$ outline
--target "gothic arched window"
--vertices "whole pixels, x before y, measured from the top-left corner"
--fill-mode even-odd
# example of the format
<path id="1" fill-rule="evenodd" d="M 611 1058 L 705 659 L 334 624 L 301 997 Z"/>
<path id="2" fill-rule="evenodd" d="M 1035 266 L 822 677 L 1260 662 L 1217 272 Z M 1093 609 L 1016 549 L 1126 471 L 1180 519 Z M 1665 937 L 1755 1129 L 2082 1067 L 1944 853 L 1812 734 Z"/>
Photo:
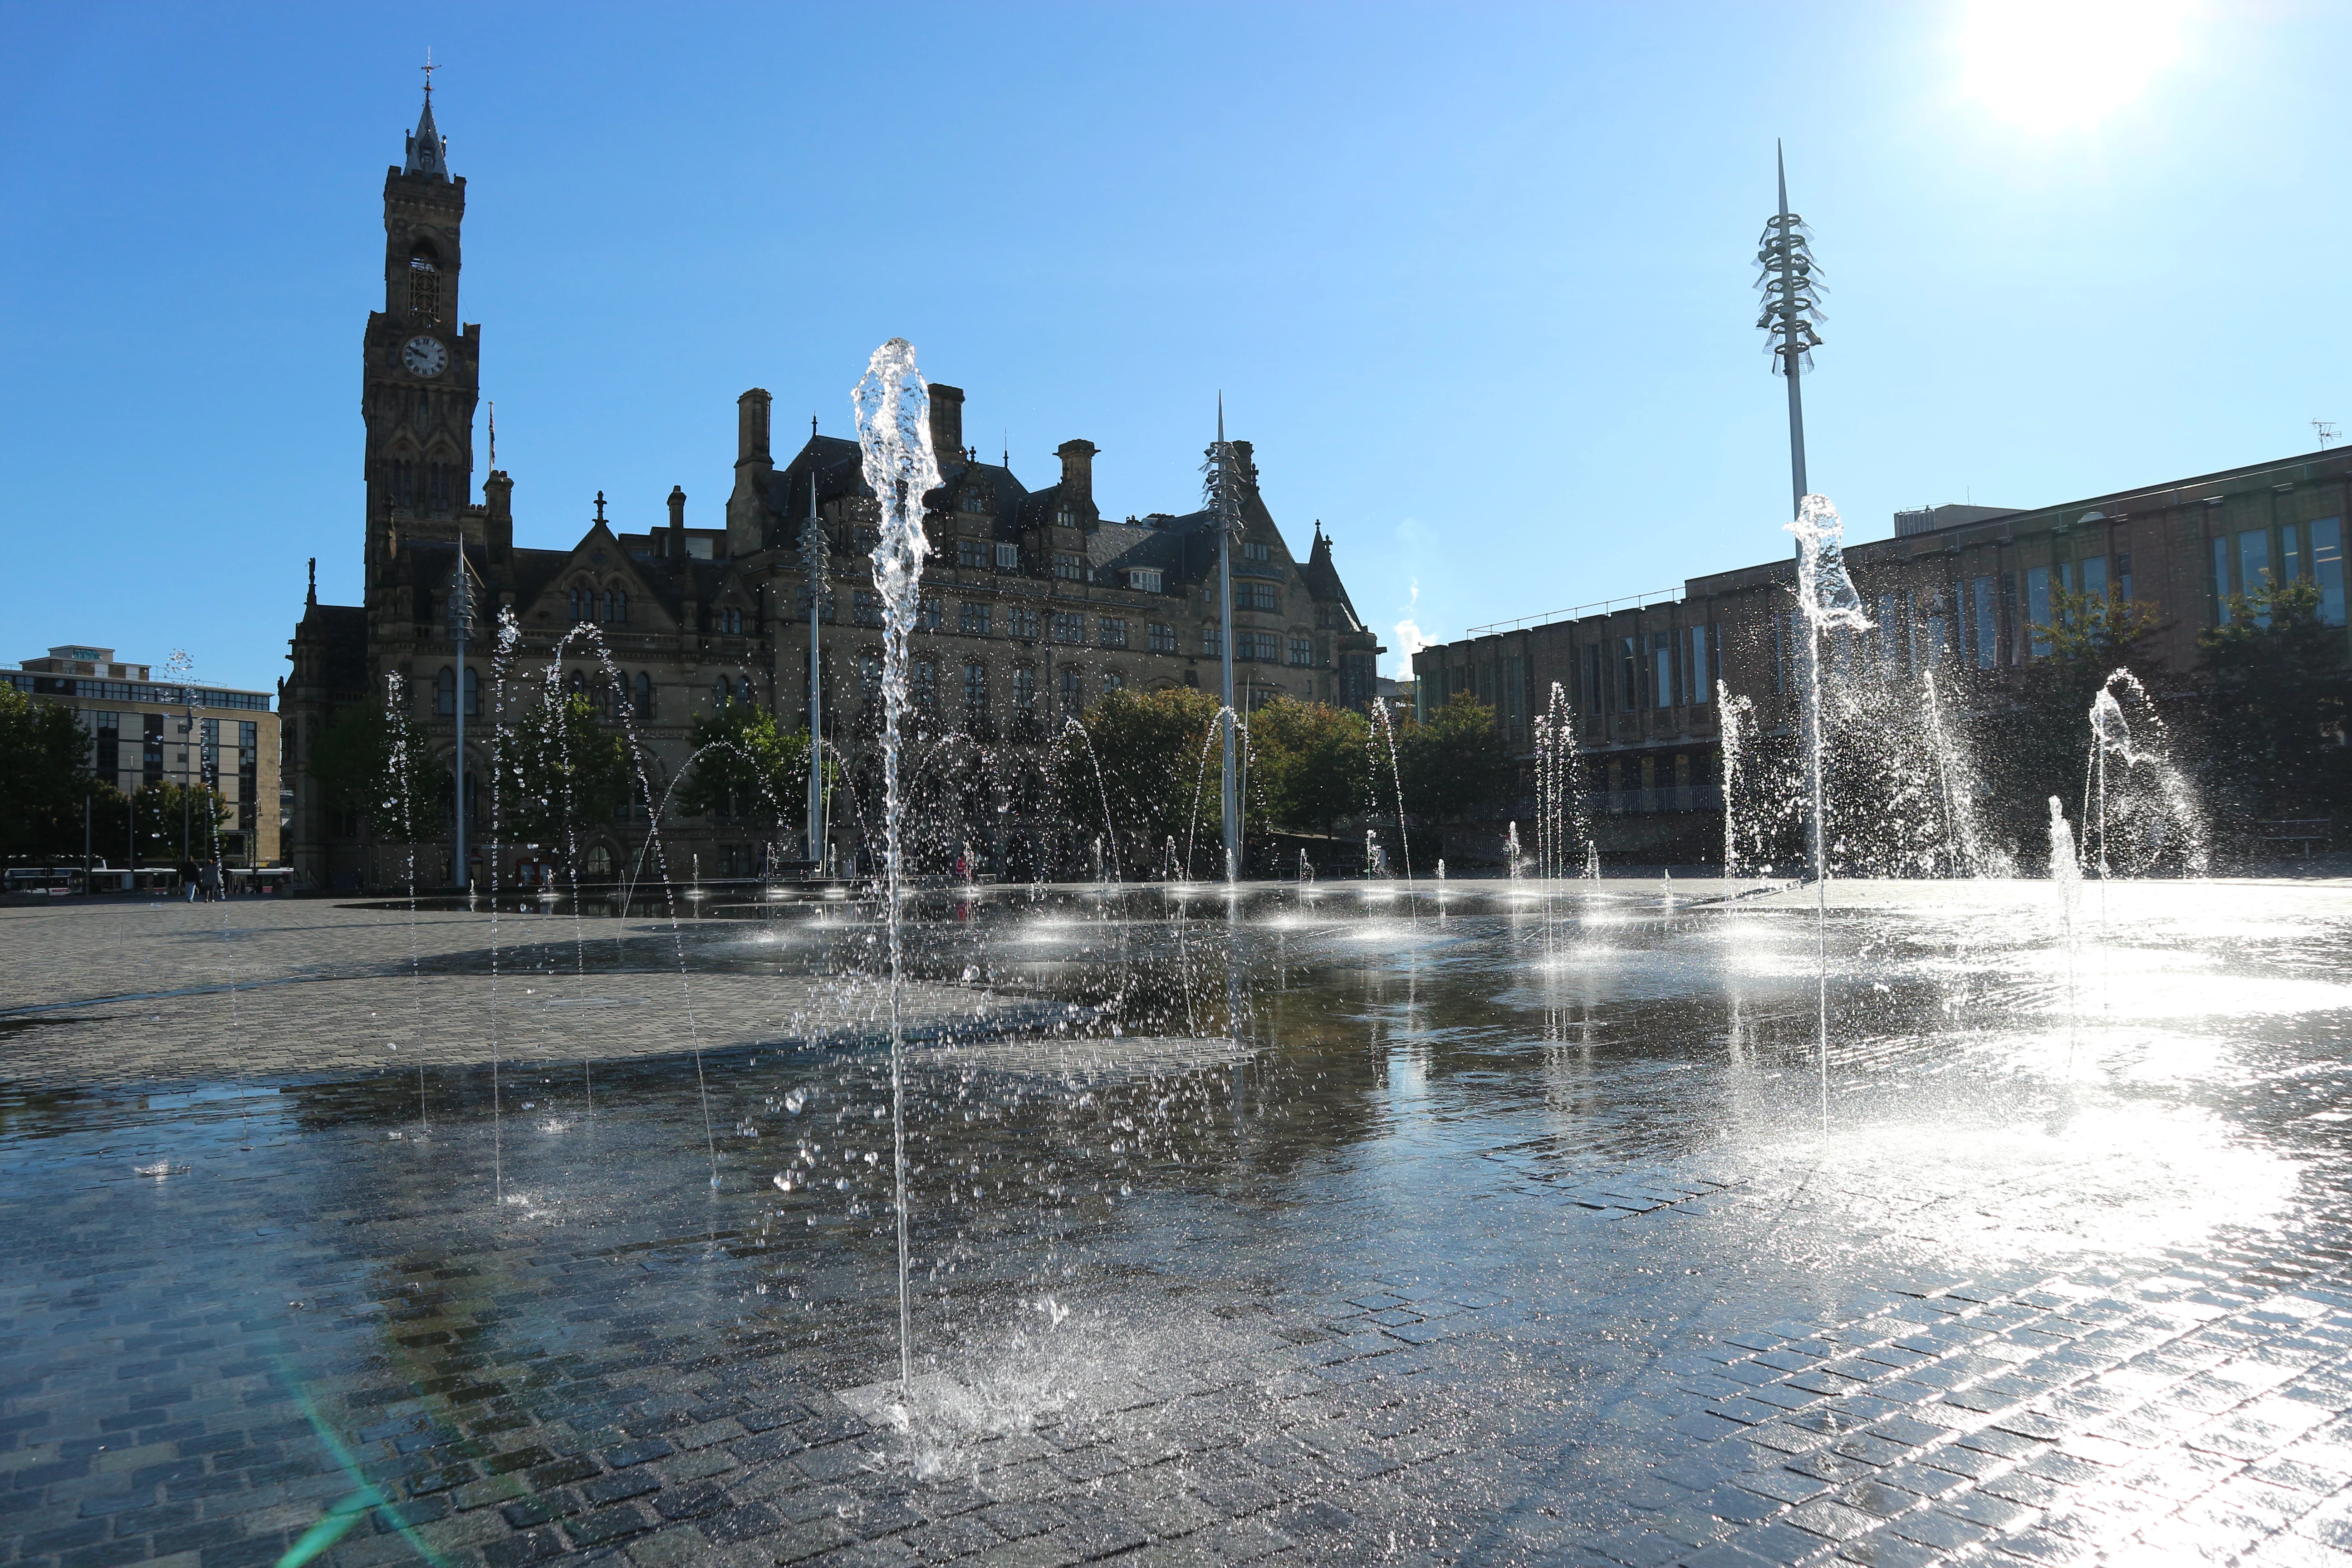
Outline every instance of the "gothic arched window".
<path id="1" fill-rule="evenodd" d="M 451 668 L 444 666 L 436 676 L 436 711 L 438 716 L 453 716 L 456 711 L 456 676 Z"/>
<path id="2" fill-rule="evenodd" d="M 641 670 L 635 677 L 635 708 L 637 715 L 642 719 L 651 719 L 653 710 L 653 692 L 649 674 Z"/>
<path id="3" fill-rule="evenodd" d="M 614 589 L 608 591 L 606 597 L 606 619 L 613 624 L 626 624 L 628 617 L 628 595 L 625 589 Z"/>
<path id="4" fill-rule="evenodd" d="M 437 252 L 429 242 L 420 240 L 413 249 L 409 264 L 409 308 L 411 316 L 419 321 L 436 322 L 440 316 L 439 272 Z"/>
<path id="5" fill-rule="evenodd" d="M 723 674 L 716 678 L 715 693 L 717 701 L 722 706 L 731 700 L 731 692 L 729 679 Z"/>
<path id="6" fill-rule="evenodd" d="M 481 710 L 479 672 L 469 666 L 463 673 L 463 687 L 466 713 L 469 717 L 479 717 Z"/>

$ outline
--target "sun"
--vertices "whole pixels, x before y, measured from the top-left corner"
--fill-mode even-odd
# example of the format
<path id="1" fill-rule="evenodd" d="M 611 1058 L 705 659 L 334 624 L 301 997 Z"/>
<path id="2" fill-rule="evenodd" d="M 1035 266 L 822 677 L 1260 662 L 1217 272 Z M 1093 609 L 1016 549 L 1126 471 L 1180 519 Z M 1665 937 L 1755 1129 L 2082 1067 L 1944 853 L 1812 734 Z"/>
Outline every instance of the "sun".
<path id="1" fill-rule="evenodd" d="M 2187 0 L 1964 0 L 1958 33 L 1962 95 L 1999 118 L 2028 130 L 2047 131 L 2092 126 L 2141 95 L 2152 79 L 2184 54 Z"/>

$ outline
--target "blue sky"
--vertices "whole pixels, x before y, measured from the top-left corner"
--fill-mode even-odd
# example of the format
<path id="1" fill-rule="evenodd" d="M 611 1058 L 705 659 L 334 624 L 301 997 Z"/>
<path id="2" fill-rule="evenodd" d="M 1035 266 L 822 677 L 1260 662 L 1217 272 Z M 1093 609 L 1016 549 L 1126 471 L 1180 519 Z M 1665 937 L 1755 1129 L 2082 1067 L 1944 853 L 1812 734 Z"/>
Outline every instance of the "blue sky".
<path id="1" fill-rule="evenodd" d="M 469 191 L 463 316 L 480 323 L 521 543 L 569 545 L 604 489 L 624 526 L 645 527 L 680 483 L 695 522 L 715 523 L 730 476 L 735 395 L 768 386 L 782 445 L 814 414 L 837 434 L 866 354 L 887 335 L 908 336 L 929 375 L 967 388 L 966 436 L 1041 486 L 1065 438 L 1096 441 L 1098 499 L 1112 514 L 1189 507 L 1219 389 L 1295 548 L 1323 521 L 1358 607 L 1394 649 L 1408 616 L 1427 635 L 1645 590 L 1780 553 L 1786 499 L 1784 404 L 1754 329 L 1753 258 L 1780 137 L 1832 291 L 1808 404 L 1811 476 L 1863 538 L 1885 534 L 1895 508 L 1954 500 L 2034 506 L 2310 449 L 2313 418 L 2352 420 L 2343 385 L 2348 11 L 2294 4 L 2176 9 L 2156 0 L 1882 5 L 348 6 L 26 5 L 0 12 L 13 84 L 3 110 L 12 374 L 0 383 L 1 661 L 90 639 L 153 663 L 185 647 L 209 679 L 265 686 L 278 676 L 312 554 L 325 599 L 355 602 L 361 573 L 359 341 L 380 289 L 380 181 L 415 116 L 425 47 L 441 61 L 436 110 Z"/>

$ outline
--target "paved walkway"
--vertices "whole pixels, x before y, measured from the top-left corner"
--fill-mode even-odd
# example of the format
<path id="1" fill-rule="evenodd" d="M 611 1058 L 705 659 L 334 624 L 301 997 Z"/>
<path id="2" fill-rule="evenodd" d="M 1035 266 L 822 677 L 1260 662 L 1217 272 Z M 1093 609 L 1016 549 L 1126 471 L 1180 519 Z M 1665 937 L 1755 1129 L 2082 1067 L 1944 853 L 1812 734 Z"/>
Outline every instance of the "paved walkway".
<path id="1" fill-rule="evenodd" d="M 910 1081 L 918 1384 L 898 1417 L 885 1064 L 870 1050 L 777 1048 L 710 1065 L 623 1058 L 590 1084 L 536 1067 L 490 1087 L 463 1050 L 431 1070 L 424 1117 L 399 1073 L 299 1071 L 147 1097 L 94 1069 L 78 1090 L 24 1085 L 0 1098 L 0 1178 L 12 1237 L 0 1311 L 0 1549 L 8 1563 L 262 1565 L 348 1519 L 322 1562 L 480 1563 L 2352 1563 L 2352 1250 L 2342 910 L 2252 890 L 2114 910 L 2110 942 L 2054 965 L 2014 900 L 1961 918 L 1879 910 L 1836 931 L 1840 1042 L 1822 1139 L 1809 974 L 1785 962 L 1811 934 L 1780 916 L 1594 916 L 1572 940 L 1517 912 L 1461 914 L 1444 931 L 1269 921 L 1244 955 L 1254 1004 L 1243 1046 L 1163 1026 L 1224 993 L 1220 951 L 1202 935 L 1062 926 L 1018 991 L 1044 991 L 1056 966 L 1128 963 L 1131 1037 L 925 1052 Z M 692 956 L 697 981 L 751 1007 L 816 977 L 744 975 L 718 950 Z M 295 922 L 254 937 L 288 975 L 358 963 Z M 404 931 L 360 926 L 374 963 L 405 965 Z M 477 983 L 454 933 L 442 981 Z M 406 975 L 351 973 L 331 984 L 401 989 Z"/>

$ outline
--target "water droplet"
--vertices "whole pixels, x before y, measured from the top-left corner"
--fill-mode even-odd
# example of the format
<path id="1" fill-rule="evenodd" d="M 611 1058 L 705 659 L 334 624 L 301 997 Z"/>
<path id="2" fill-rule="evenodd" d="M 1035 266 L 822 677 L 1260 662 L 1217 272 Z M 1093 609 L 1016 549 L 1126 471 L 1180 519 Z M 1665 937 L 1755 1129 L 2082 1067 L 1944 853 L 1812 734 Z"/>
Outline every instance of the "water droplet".
<path id="1" fill-rule="evenodd" d="M 789 1113 L 796 1115 L 800 1113 L 805 1102 L 805 1091 L 796 1089 L 788 1093 L 784 1098 L 783 1102 L 784 1107 Z"/>

